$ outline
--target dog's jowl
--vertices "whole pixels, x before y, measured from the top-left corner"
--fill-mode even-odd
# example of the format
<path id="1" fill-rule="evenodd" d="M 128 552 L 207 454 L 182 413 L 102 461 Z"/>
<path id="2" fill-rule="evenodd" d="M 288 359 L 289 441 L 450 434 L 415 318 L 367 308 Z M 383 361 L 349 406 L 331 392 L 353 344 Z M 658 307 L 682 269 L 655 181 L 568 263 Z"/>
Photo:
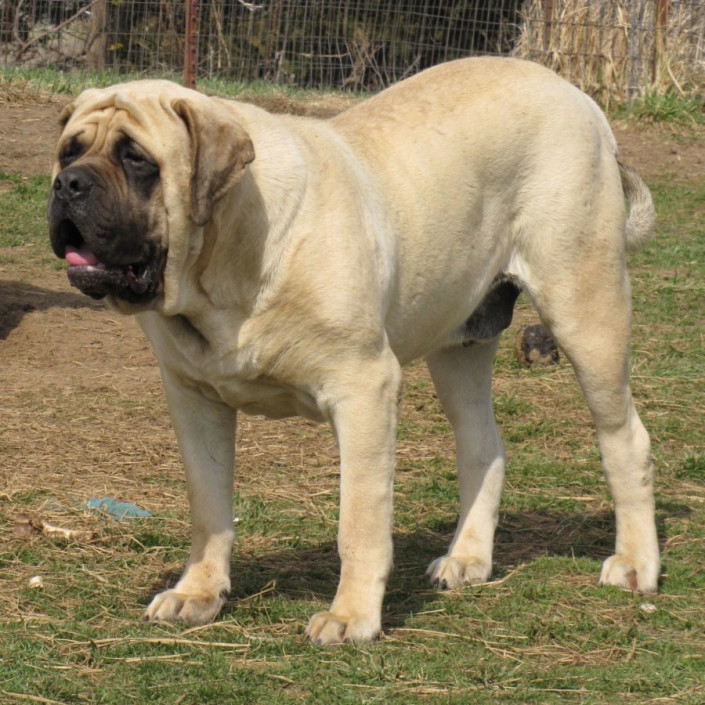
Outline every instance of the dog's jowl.
<path id="1" fill-rule="evenodd" d="M 508 325 L 517 291 L 524 290 L 576 372 L 596 426 L 603 464 L 616 510 L 616 550 L 603 566 L 600 582 L 646 593 L 656 591 L 659 569 L 649 438 L 635 410 L 629 384 L 630 293 L 624 251 L 640 247 L 650 237 L 654 216 L 650 192 L 635 172 L 618 161 L 616 143 L 604 116 L 592 100 L 542 66 L 510 59 L 480 58 L 448 63 L 425 71 L 328 120 L 273 115 L 251 105 L 208 97 L 165 81 L 141 81 L 83 92 L 63 113 L 48 213 L 52 248 L 67 261 L 70 283 L 140 322 L 156 353 L 186 472 L 193 527 L 191 555 L 179 583 L 152 599 L 147 618 L 199 625 L 216 617 L 230 589 L 235 414 L 239 411 L 277 417 L 298 414 L 332 424 L 341 454 L 340 583 L 329 611 L 312 616 L 306 634 L 316 642 L 366 641 L 380 634 L 383 594 L 392 563 L 392 489 L 401 366 L 417 358 L 426 358 L 440 400 L 456 433 L 461 518 L 447 553 L 433 561 L 427 572 L 433 584 L 446 589 L 488 580 L 505 463 L 492 412 L 491 371 L 499 334 Z"/>

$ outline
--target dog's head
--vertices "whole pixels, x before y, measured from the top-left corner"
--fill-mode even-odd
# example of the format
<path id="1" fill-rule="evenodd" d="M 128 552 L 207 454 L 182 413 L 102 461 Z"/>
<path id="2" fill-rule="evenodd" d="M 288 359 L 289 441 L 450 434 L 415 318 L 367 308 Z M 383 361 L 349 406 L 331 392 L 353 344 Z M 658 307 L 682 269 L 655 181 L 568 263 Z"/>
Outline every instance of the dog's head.
<path id="1" fill-rule="evenodd" d="M 48 219 L 52 248 L 57 256 L 67 261 L 70 282 L 91 297 L 107 299 L 122 310 L 142 309 L 176 302 L 182 269 L 202 230 L 210 221 L 218 201 L 235 186 L 254 157 L 253 144 L 224 101 L 209 98 L 166 81 L 137 81 L 108 88 L 84 91 L 61 115 L 63 130 L 58 144 L 48 208 Z"/>

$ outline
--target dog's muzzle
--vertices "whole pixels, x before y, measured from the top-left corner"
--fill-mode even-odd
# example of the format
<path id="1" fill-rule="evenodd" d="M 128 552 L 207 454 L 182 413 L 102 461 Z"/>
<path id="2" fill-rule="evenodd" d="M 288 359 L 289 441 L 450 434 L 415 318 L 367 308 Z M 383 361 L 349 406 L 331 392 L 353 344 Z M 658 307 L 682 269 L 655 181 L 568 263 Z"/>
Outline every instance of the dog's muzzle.
<path id="1" fill-rule="evenodd" d="M 66 167 L 54 180 L 48 208 L 48 216 L 51 244 L 56 256 L 67 261 L 69 282 L 87 295 L 97 299 L 110 295 L 134 304 L 146 304 L 161 292 L 166 256 L 166 249 L 147 239 L 142 216 L 132 220 L 120 214 L 124 210 L 118 206 L 112 213 L 104 206 L 98 206 L 99 197 L 106 192 L 89 169 L 83 167 Z"/>

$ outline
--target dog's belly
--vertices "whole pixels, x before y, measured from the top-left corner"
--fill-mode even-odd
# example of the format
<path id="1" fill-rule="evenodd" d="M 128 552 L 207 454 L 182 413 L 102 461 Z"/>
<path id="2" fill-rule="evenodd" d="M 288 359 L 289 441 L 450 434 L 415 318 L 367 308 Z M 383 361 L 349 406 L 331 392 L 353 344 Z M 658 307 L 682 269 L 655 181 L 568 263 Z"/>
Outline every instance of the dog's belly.
<path id="1" fill-rule="evenodd" d="M 397 296 L 391 301 L 385 324 L 391 347 L 402 365 L 426 356 L 441 347 L 463 343 L 472 339 L 487 339 L 497 336 L 506 326 L 503 320 L 510 316 L 516 296 L 510 297 L 514 285 L 499 286 L 504 281 L 503 266 L 507 257 L 508 226 L 504 222 L 480 224 L 473 240 L 482 244 L 484 249 L 491 250 L 491 241 L 496 243 L 493 253 L 485 258 L 478 257 L 474 262 L 463 251 L 470 238 L 459 234 L 452 242 L 447 242 L 445 260 L 424 268 L 416 262 L 403 264 Z M 414 258 L 418 260 L 433 261 L 431 256 Z"/>

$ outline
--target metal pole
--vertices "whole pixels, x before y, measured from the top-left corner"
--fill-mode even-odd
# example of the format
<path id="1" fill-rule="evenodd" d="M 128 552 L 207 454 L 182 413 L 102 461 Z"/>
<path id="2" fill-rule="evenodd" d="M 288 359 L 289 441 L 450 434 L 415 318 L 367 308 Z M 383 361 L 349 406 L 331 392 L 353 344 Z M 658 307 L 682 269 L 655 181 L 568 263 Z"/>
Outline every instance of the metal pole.
<path id="1" fill-rule="evenodd" d="M 197 4 L 197 0 L 185 0 L 185 32 L 184 55 L 184 73 L 183 78 L 185 86 L 193 89 L 196 85 L 196 60 L 197 38 L 197 15 L 198 9 Z"/>

